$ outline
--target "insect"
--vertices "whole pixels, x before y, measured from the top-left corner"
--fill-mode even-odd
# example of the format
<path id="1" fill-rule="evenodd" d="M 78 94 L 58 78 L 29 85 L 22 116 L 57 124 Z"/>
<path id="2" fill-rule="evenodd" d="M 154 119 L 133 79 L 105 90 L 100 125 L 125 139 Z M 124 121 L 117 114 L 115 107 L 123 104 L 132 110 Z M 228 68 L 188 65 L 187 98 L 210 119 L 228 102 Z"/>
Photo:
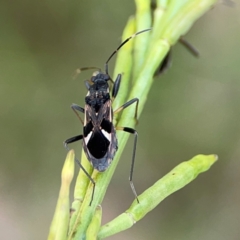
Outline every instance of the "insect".
<path id="1" fill-rule="evenodd" d="M 85 107 L 83 108 L 76 104 L 72 104 L 71 107 L 76 114 L 83 125 L 83 134 L 72 137 L 64 141 L 64 146 L 69 151 L 68 144 L 81 140 L 83 144 L 83 148 L 87 158 L 92 165 L 94 169 L 100 172 L 107 170 L 113 160 L 118 147 L 118 141 L 116 135 L 116 130 L 120 130 L 135 135 L 129 181 L 132 190 L 138 202 L 137 194 L 134 186 L 132 180 L 135 157 L 138 133 L 135 129 L 127 127 L 114 127 L 113 122 L 113 115 L 123 110 L 133 104 L 136 104 L 134 119 L 137 120 L 137 115 L 139 99 L 137 98 L 133 98 L 115 110 L 112 109 L 112 103 L 119 91 L 122 75 L 119 73 L 115 81 L 112 80 L 108 72 L 108 63 L 121 47 L 137 35 L 152 29 L 145 29 L 134 34 L 121 43 L 115 51 L 110 55 L 105 64 L 105 72 L 102 72 L 101 69 L 94 67 L 88 67 L 77 69 L 77 74 L 84 70 L 93 69 L 98 69 L 93 74 L 90 80 L 85 81 L 85 85 L 88 91 L 88 92 L 85 98 Z M 95 182 L 77 159 L 76 161 L 92 183 L 93 188 L 90 206 L 93 200 L 95 188 Z M 113 86 L 111 96 L 109 90 L 109 81 L 113 83 Z M 78 112 L 85 114 L 83 121 Z"/>

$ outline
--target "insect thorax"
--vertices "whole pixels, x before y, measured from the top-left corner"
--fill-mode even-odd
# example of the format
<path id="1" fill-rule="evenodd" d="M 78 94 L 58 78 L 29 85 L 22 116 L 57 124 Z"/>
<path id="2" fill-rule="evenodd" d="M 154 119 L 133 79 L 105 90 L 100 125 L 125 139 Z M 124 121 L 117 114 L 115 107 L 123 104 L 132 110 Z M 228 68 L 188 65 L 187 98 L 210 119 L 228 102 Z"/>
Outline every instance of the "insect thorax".
<path id="1" fill-rule="evenodd" d="M 109 87 L 107 82 L 103 80 L 103 81 L 101 80 L 96 82 L 90 86 L 89 91 L 86 97 L 85 98 L 85 102 L 94 109 L 96 113 L 98 112 L 101 107 L 102 106 L 108 101 L 110 100 Z"/>

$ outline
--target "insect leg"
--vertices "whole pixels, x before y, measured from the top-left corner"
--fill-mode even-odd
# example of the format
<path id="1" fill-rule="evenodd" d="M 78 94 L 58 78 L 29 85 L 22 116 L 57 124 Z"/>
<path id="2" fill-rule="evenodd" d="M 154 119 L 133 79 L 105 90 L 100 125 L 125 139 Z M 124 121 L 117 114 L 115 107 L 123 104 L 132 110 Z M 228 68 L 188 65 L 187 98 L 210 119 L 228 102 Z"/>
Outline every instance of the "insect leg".
<path id="1" fill-rule="evenodd" d="M 75 157 L 75 159 L 74 159 L 77 164 L 83 171 L 91 182 L 92 182 L 93 186 L 92 194 L 91 199 L 89 206 L 91 206 L 91 204 L 93 200 L 95 189 L 95 181 L 93 179 L 81 164 L 79 160 Z M 78 135 L 73 137 L 72 137 L 64 141 L 64 143 L 63 143 L 65 148 L 69 151 L 68 143 L 69 144 L 83 139 L 83 135 Z"/>
<path id="2" fill-rule="evenodd" d="M 74 111 L 78 118 L 80 120 L 83 125 L 84 125 L 84 122 L 80 116 L 77 111 L 84 113 L 85 113 L 85 109 L 76 104 L 73 103 L 71 106 L 72 110 Z"/>
<path id="3" fill-rule="evenodd" d="M 172 49 L 171 47 L 167 54 L 162 61 L 160 65 L 156 71 L 155 70 L 154 77 L 155 77 L 159 76 L 163 74 L 171 67 L 172 61 Z"/>
<path id="4" fill-rule="evenodd" d="M 134 142 L 132 158 L 131 164 L 130 173 L 129 179 L 131 188 L 136 199 L 139 204 L 139 202 L 138 197 L 132 180 L 133 178 L 133 174 L 134 166 L 136 151 L 137 142 L 138 134 L 136 130 L 131 128 L 125 127 L 116 127 L 116 130 L 121 130 L 128 133 L 133 134 L 134 134 Z"/>
<path id="5" fill-rule="evenodd" d="M 193 56 L 198 57 L 200 56 L 200 54 L 198 50 L 199 49 L 197 49 L 190 43 L 185 39 L 182 37 L 180 37 L 179 42 L 190 52 Z"/>
<path id="6" fill-rule="evenodd" d="M 78 135 L 73 137 L 72 137 L 64 141 L 64 143 L 63 143 L 65 148 L 69 151 L 71 149 L 68 148 L 68 144 L 78 141 L 83 139 L 83 135 Z"/>
<path id="7" fill-rule="evenodd" d="M 138 120 L 137 121 L 138 112 L 138 108 L 139 100 L 138 98 L 134 98 L 130 100 L 114 111 L 114 114 L 119 112 L 123 110 L 131 105 L 136 102 L 136 106 L 135 111 L 134 118 L 137 124 Z"/>
<path id="8" fill-rule="evenodd" d="M 121 76 L 123 75 L 119 74 L 118 75 L 114 83 L 112 91 L 112 100 L 113 102 L 118 93 L 120 86 L 121 80 Z"/>

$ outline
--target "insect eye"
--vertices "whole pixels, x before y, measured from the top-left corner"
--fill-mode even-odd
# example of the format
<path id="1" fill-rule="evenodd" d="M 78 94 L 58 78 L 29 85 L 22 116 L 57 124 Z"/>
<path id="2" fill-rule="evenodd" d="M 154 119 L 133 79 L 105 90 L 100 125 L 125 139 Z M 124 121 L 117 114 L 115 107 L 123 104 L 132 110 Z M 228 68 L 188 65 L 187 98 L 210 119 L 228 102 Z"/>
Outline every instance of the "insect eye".
<path id="1" fill-rule="evenodd" d="M 104 75 L 104 79 L 107 83 L 108 79 L 109 81 L 110 79 L 109 75 L 105 74 Z"/>

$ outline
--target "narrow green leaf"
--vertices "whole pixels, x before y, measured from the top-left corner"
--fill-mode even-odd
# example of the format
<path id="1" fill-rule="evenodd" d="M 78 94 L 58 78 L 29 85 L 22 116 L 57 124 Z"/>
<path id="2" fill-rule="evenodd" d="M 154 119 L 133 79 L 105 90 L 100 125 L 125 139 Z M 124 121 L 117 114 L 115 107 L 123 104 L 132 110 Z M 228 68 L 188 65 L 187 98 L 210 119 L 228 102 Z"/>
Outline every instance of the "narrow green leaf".
<path id="1" fill-rule="evenodd" d="M 102 215 L 102 209 L 100 205 L 98 206 L 97 207 L 95 213 L 92 219 L 91 223 L 90 223 L 86 233 L 86 240 L 93 240 L 97 239 L 97 236 L 100 228 Z"/>
<path id="2" fill-rule="evenodd" d="M 73 150 L 72 150 L 68 152 L 62 171 L 62 177 L 61 186 L 58 199 L 56 208 L 53 219 L 51 225 L 48 240 L 65 240 L 67 236 L 68 227 L 69 221 L 69 217 L 70 213 L 69 211 L 70 207 L 69 198 L 70 185 L 74 175 L 74 159 L 75 155 Z"/>
<path id="3" fill-rule="evenodd" d="M 151 7 L 151 1 L 149 0 L 135 0 L 136 6 L 136 32 L 151 28 L 152 23 L 152 19 L 150 5 Z M 133 53 L 134 58 L 133 73 L 133 81 L 136 80 L 136 79 L 143 64 L 146 51 L 147 51 L 150 32 L 145 32 L 144 35 L 146 36 L 142 37 L 136 37 L 135 39 Z"/>
<path id="4" fill-rule="evenodd" d="M 79 173 L 77 178 L 74 190 L 74 200 L 71 207 L 71 212 L 72 212 L 70 221 L 69 226 L 69 235 L 71 235 L 71 234 L 77 226 L 76 225 L 76 220 L 79 216 L 80 210 L 81 205 L 86 195 L 86 192 L 90 181 L 86 174 L 80 169 L 79 168 Z M 85 155 L 84 151 L 82 151 L 81 165 L 82 165 L 87 172 L 88 172 L 90 176 L 93 170 L 93 169 L 91 165 Z"/>
<path id="5" fill-rule="evenodd" d="M 171 171 L 140 195 L 139 194 L 139 198 L 140 204 L 135 199 L 129 209 L 110 222 L 101 227 L 98 237 L 101 239 L 112 235 L 129 228 L 138 221 L 143 218 L 146 214 L 152 210 L 163 200 L 168 196 L 180 189 L 192 181 L 201 173 L 207 171 L 218 158 L 217 155 L 198 155 L 188 161 L 183 162 L 177 166 Z"/>
<path id="6" fill-rule="evenodd" d="M 126 101 L 128 93 L 129 93 L 129 86 L 131 85 L 130 81 L 131 77 L 131 72 L 133 65 L 133 58 L 132 54 L 133 46 L 133 40 L 131 40 L 126 44 L 124 45 L 118 53 L 117 56 L 115 67 L 114 69 L 113 80 L 115 80 L 118 74 L 122 74 L 122 76 L 121 87 L 116 99 L 114 99 L 113 105 L 113 109 L 115 110 L 119 107 Z M 136 32 L 136 26 L 135 19 L 134 17 L 130 17 L 124 30 L 122 36 L 122 42 Z M 114 117 L 116 120 L 116 115 Z"/>

